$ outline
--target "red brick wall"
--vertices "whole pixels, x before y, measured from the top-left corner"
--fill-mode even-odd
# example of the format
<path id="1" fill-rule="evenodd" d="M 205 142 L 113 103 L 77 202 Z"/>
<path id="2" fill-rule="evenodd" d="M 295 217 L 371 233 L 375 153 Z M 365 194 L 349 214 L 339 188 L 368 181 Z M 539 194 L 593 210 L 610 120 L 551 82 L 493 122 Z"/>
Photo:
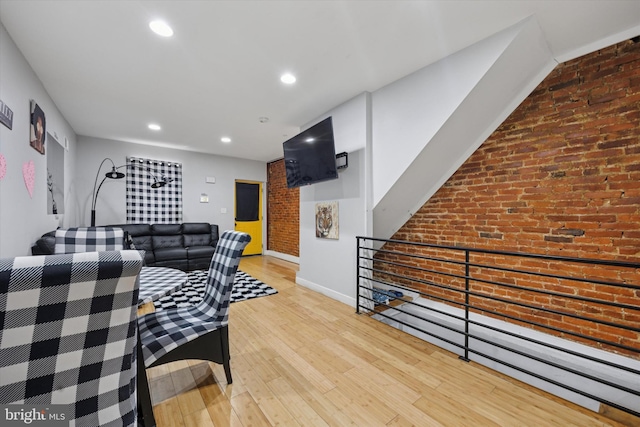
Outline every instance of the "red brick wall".
<path id="1" fill-rule="evenodd" d="M 286 186 L 286 173 L 283 159 L 268 164 L 267 169 L 268 180 L 267 185 L 267 249 L 273 251 L 298 257 L 299 253 L 299 188 L 290 189 Z"/>
<path id="2" fill-rule="evenodd" d="M 404 240 L 490 249 L 640 262 L 640 44 L 627 41 L 559 65 L 411 219 L 391 238 Z M 639 333 L 615 330 L 578 320 L 485 301 L 480 303 L 489 306 L 499 305 L 511 315 L 565 328 L 638 347 Z M 557 282 L 527 284 L 569 293 L 640 305 L 640 292 L 589 286 L 579 290 L 577 284 Z M 539 305 L 584 314 L 585 305 L 565 306 L 552 297 L 529 295 L 489 285 L 481 285 L 482 292 L 517 300 L 530 300 Z M 591 314 L 595 317 L 624 323 L 636 327 L 640 321 L 640 312 L 596 307 Z M 594 274 L 607 278 L 640 284 L 640 272 L 632 271 L 623 275 L 615 271 L 585 271 L 579 266 L 565 267 L 591 278 Z M 500 276 L 503 282 L 524 284 L 524 280 L 506 272 Z M 424 272 L 414 273 L 394 267 L 387 268 L 427 279 L 435 277 Z M 530 267 L 541 270 L 550 269 L 547 263 L 529 261 Z M 456 283 L 460 281 L 439 277 L 440 282 Z M 448 290 L 437 292 L 452 295 Z"/>

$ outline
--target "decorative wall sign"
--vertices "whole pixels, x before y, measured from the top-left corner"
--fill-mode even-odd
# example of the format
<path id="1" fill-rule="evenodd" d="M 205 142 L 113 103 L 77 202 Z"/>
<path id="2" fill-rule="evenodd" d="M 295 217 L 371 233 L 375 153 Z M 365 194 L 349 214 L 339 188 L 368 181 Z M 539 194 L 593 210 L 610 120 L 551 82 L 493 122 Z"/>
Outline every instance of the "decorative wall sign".
<path id="1" fill-rule="evenodd" d="M 23 176 L 27 190 L 31 198 L 33 198 L 33 194 L 35 182 L 35 166 L 33 160 L 24 163 L 22 168 Z"/>
<path id="2" fill-rule="evenodd" d="M 5 126 L 11 130 L 12 129 L 13 115 L 13 111 L 5 104 L 0 100 L 0 122 L 5 125 Z"/>
<path id="3" fill-rule="evenodd" d="M 45 151 L 46 123 L 45 115 L 41 108 L 31 99 L 31 120 L 30 145 L 41 154 L 44 155 Z"/>
<path id="4" fill-rule="evenodd" d="M 332 202 L 324 202 L 316 203 L 316 237 L 330 239 L 339 239 L 339 225 L 338 204 L 337 200 Z"/>
<path id="5" fill-rule="evenodd" d="M 6 158 L 3 156 L 5 155 L 0 154 L 0 180 L 3 179 L 6 174 Z"/>

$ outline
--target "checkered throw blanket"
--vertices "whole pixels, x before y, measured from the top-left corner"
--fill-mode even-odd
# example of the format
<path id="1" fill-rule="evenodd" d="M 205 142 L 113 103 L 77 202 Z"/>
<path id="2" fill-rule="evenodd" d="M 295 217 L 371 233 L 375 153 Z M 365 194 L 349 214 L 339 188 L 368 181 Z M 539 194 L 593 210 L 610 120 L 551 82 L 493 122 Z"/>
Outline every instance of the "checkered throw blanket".
<path id="1" fill-rule="evenodd" d="M 202 300 L 206 283 L 207 271 L 199 270 L 188 272 L 188 284 L 179 290 L 159 299 L 154 302 L 155 310 L 158 311 L 179 307 L 187 307 L 195 305 Z M 236 302 L 264 296 L 276 294 L 278 291 L 244 272 L 238 270 L 236 273 L 231 298 L 231 302 Z"/>

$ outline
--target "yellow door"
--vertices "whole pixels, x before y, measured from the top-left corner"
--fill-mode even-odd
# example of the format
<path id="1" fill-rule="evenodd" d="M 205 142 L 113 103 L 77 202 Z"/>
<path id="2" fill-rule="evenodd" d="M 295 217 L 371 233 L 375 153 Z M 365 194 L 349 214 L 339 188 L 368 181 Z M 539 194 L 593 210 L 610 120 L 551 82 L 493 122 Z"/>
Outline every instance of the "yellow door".
<path id="1" fill-rule="evenodd" d="M 258 182 L 244 181 L 236 181 L 235 186 L 235 230 L 247 233 L 251 236 L 251 242 L 244 248 L 243 255 L 253 255 L 262 254 L 262 226 L 263 222 L 262 217 L 262 183 Z"/>

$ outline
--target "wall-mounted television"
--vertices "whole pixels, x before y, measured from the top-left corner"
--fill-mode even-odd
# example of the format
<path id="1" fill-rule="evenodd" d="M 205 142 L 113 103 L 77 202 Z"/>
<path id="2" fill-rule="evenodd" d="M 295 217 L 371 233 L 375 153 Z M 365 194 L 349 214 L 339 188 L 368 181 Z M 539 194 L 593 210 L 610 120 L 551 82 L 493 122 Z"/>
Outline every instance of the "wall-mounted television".
<path id="1" fill-rule="evenodd" d="M 338 178 L 332 118 L 329 117 L 283 143 L 285 167 L 288 188 L 298 187 Z"/>

